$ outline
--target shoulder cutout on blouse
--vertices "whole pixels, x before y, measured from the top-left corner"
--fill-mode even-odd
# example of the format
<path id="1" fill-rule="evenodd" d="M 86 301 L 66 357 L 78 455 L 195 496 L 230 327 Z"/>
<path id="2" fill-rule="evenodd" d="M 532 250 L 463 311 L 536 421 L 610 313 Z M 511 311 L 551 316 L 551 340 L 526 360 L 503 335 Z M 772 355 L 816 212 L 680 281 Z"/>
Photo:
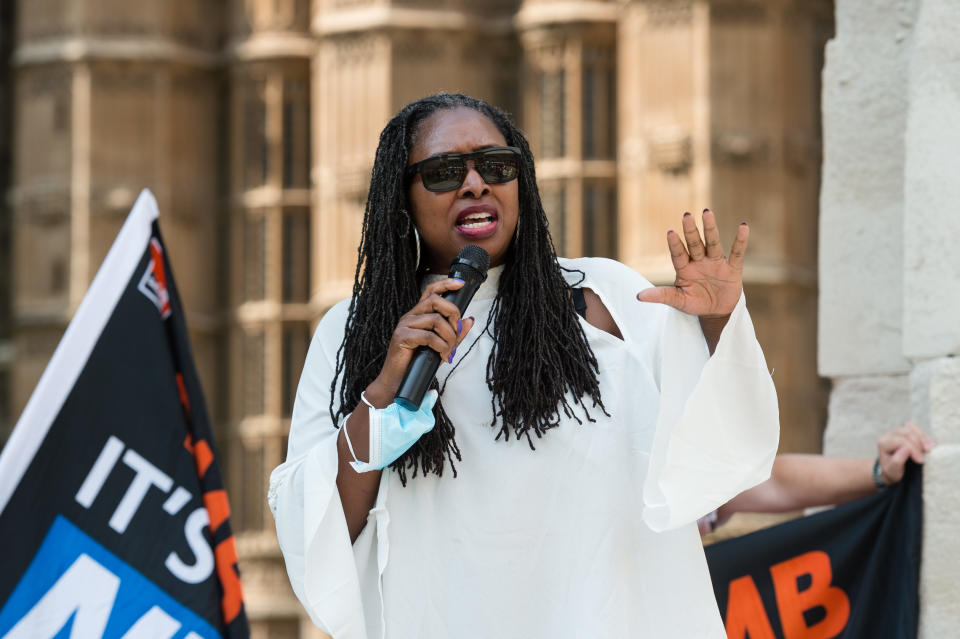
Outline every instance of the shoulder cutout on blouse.
<path id="1" fill-rule="evenodd" d="M 577 313 L 593 326 L 622 340 L 623 336 L 610 313 L 598 295 L 591 288 L 571 288 L 571 294 Z"/>

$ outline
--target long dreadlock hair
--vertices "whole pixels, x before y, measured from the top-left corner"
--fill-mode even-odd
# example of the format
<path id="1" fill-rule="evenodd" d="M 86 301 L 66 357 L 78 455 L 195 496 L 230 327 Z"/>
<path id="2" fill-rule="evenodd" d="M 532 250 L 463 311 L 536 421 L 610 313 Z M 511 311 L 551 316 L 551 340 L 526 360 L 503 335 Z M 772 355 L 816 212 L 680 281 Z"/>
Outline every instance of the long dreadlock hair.
<path id="1" fill-rule="evenodd" d="M 440 93 L 407 104 L 386 126 L 379 139 L 364 216 L 353 289 L 343 341 L 338 349 L 329 409 L 335 425 L 359 403 L 361 393 L 375 378 L 382 368 L 393 332 L 401 316 L 417 304 L 420 294 L 416 261 L 418 249 L 406 205 L 405 168 L 421 122 L 440 109 L 470 108 L 492 120 L 510 146 L 521 148 L 522 160 L 518 178 L 519 206 L 518 231 L 509 248 L 486 329 L 495 343 L 487 364 L 486 381 L 491 393 L 492 427 L 500 426 L 496 438 L 525 438 L 534 450 L 531 432 L 540 437 L 560 422 L 560 411 L 582 423 L 569 399 L 582 408 L 585 419 L 592 422 L 585 398 L 606 414 L 600 395 L 597 360 L 589 346 L 561 272 L 536 183 L 533 158 L 527 140 L 503 112 L 488 103 L 465 95 Z M 408 471 L 442 475 L 446 459 L 456 477 L 454 459 L 461 460 L 453 426 L 439 398 L 434 408 L 435 425 L 392 465 L 405 486 Z"/>

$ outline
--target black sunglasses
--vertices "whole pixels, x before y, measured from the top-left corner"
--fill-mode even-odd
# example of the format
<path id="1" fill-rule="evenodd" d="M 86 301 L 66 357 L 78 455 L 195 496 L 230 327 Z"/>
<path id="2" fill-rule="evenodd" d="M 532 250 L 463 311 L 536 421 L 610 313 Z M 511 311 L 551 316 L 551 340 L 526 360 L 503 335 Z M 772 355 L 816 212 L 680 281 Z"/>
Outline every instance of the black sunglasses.
<path id="1" fill-rule="evenodd" d="M 444 192 L 459 188 L 465 180 L 468 170 L 468 161 L 472 162 L 475 169 L 488 185 L 501 184 L 514 180 L 518 177 L 521 158 L 520 148 L 506 146 L 488 148 L 466 154 L 454 153 L 442 154 L 430 157 L 407 167 L 405 175 L 408 180 L 419 172 L 424 187 L 431 192 Z"/>

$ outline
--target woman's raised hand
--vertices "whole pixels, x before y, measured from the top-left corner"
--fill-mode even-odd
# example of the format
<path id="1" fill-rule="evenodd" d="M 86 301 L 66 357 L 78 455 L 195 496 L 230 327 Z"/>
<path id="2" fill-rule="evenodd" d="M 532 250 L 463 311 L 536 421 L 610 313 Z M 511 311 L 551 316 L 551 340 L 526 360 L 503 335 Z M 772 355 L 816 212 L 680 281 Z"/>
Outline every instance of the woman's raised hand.
<path id="1" fill-rule="evenodd" d="M 417 304 L 407 313 L 401 317 L 392 335 L 385 361 L 380 373 L 371 385 L 377 387 L 378 392 L 368 392 L 367 397 L 376 404 L 375 396 L 388 396 L 391 401 L 399 386 L 418 346 L 427 346 L 438 352 L 443 360 L 450 361 L 457 347 L 474 324 L 473 318 L 462 319 L 460 312 L 456 305 L 442 297 L 443 293 L 461 288 L 465 282 L 456 279 L 448 278 L 431 284 L 424 290 Z"/>
<path id="2" fill-rule="evenodd" d="M 676 275 L 674 285 L 649 288 L 639 292 L 637 298 L 642 301 L 666 304 L 686 313 L 704 318 L 725 317 L 733 311 L 742 293 L 742 269 L 750 230 L 745 222 L 740 225 L 728 257 L 724 254 L 714 214 L 710 209 L 705 209 L 702 216 L 704 233 L 702 239 L 692 214 L 688 213 L 683 214 L 682 225 L 686 247 L 674 230 L 668 231 L 667 241 Z"/>

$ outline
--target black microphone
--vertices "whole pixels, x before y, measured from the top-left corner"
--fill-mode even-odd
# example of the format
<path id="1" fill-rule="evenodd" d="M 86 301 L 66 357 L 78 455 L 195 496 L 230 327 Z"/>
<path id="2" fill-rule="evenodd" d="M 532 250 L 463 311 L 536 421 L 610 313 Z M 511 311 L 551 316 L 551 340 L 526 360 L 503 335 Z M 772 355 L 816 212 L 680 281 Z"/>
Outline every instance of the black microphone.
<path id="1" fill-rule="evenodd" d="M 446 292 L 442 297 L 454 303 L 462 314 L 486 277 L 490 259 L 489 254 L 481 248 L 473 245 L 468 245 L 462 249 L 451 265 L 449 276 L 466 282 L 460 289 Z M 429 386 L 434 379 L 440 364 L 440 354 L 427 346 L 420 346 L 416 350 L 411 363 L 403 378 L 394 400 L 396 404 L 411 411 L 417 411 Z"/>

